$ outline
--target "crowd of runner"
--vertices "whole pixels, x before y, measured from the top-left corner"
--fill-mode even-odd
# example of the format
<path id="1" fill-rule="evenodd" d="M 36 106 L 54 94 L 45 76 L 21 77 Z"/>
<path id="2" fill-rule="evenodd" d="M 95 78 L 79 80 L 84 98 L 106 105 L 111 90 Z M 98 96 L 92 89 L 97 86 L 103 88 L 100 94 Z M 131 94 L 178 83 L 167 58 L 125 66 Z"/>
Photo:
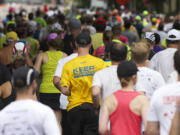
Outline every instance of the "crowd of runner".
<path id="1" fill-rule="evenodd" d="M 55 8 L 47 8 L 43 11 L 38 8 L 36 12 L 29 13 L 24 9 L 17 13 L 11 9 L 0 25 L 0 135 L 99 135 L 97 134 L 105 135 L 109 134 L 114 135 L 138 135 L 142 134 L 147 135 L 180 135 L 180 121 L 179 117 L 180 97 L 180 16 L 168 16 L 149 12 L 145 10 L 141 13 L 130 12 L 126 9 L 116 10 L 107 10 L 99 9 L 93 12 L 76 10 L 75 16 L 69 17 L 68 12 L 63 12 L 59 11 Z"/>

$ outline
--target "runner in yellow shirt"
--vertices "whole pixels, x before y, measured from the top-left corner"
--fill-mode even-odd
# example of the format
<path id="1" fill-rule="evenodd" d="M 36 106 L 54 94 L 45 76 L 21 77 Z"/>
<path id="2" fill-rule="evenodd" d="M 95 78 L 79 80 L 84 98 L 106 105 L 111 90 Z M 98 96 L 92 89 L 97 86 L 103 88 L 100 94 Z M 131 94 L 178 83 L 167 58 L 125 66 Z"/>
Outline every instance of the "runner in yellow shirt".
<path id="1" fill-rule="evenodd" d="M 63 70 L 61 78 L 61 92 L 66 95 L 69 96 L 68 99 L 69 103 L 67 107 L 68 114 L 70 122 L 70 128 L 72 132 L 73 135 L 80 135 L 81 133 L 86 134 L 97 134 L 98 132 L 98 120 L 94 110 L 92 102 L 91 91 L 92 79 L 95 72 L 104 68 L 104 61 L 91 55 L 89 55 L 89 50 L 91 47 L 91 37 L 84 33 L 82 33 L 78 35 L 76 39 L 76 43 L 78 48 L 78 57 L 65 64 Z"/>

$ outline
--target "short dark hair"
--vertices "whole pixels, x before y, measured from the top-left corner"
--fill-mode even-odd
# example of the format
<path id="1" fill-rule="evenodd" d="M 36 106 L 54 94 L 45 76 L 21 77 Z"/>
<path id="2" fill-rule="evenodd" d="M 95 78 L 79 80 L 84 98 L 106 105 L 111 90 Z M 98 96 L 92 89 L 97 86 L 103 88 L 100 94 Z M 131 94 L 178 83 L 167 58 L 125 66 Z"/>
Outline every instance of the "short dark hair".
<path id="1" fill-rule="evenodd" d="M 126 20 L 124 24 L 125 29 L 129 29 L 131 26 L 132 25 L 130 20 Z"/>
<path id="2" fill-rule="evenodd" d="M 175 68 L 180 76 L 180 49 L 179 49 L 175 52 L 174 59 L 174 64 Z"/>
<path id="3" fill-rule="evenodd" d="M 112 27 L 113 36 L 120 36 L 121 34 L 121 25 L 119 24 L 117 24 Z"/>
<path id="4" fill-rule="evenodd" d="M 159 32 L 160 31 L 163 31 L 164 29 L 164 23 L 161 22 L 158 27 Z"/>
<path id="5" fill-rule="evenodd" d="M 156 45 L 160 43 L 161 39 L 159 34 L 158 33 L 154 33 L 155 39 L 155 43 Z"/>
<path id="6" fill-rule="evenodd" d="M 98 32 L 104 32 L 104 31 L 106 27 L 106 25 L 102 24 L 95 24 L 95 27 Z"/>
<path id="7" fill-rule="evenodd" d="M 127 48 L 124 44 L 120 44 L 113 42 L 110 48 L 110 59 L 113 61 L 120 62 L 126 60 L 127 54 Z"/>
<path id="8" fill-rule="evenodd" d="M 33 13 L 29 13 L 28 18 L 30 19 L 28 20 L 33 20 L 34 18 L 34 14 Z"/>
<path id="9" fill-rule="evenodd" d="M 180 30 L 180 25 L 179 20 L 175 20 L 175 21 L 173 25 L 173 29 Z"/>
<path id="10" fill-rule="evenodd" d="M 108 30 L 104 32 L 103 35 L 103 40 L 107 42 L 108 42 L 112 41 L 113 35 L 112 31 Z"/>
<path id="11" fill-rule="evenodd" d="M 180 41 L 180 40 L 170 40 L 166 39 L 167 45 L 172 44 L 178 44 Z"/>
<path id="12" fill-rule="evenodd" d="M 76 42 L 78 45 L 78 47 L 84 48 L 88 46 L 91 42 L 91 38 L 87 33 L 83 33 L 83 32 L 79 34 L 76 38 Z"/>

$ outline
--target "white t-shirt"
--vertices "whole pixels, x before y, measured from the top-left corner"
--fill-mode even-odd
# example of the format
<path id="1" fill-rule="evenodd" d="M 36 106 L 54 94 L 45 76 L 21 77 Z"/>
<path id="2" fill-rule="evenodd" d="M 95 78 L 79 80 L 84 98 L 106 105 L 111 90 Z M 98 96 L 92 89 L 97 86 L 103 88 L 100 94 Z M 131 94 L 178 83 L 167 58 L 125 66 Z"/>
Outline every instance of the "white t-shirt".
<path id="1" fill-rule="evenodd" d="M 21 100 L 13 102 L 3 109 L 0 113 L 0 134 L 3 135 L 60 135 L 60 131 L 58 125 L 55 115 L 52 109 L 51 109 L 47 106 L 40 103 L 36 101 L 30 100 Z"/>
<path id="2" fill-rule="evenodd" d="M 164 50 L 159 52 L 153 56 L 151 60 L 150 59 L 149 67 L 152 69 L 157 71 L 162 74 L 162 75 L 166 82 L 167 82 L 168 78 L 168 77 L 170 74 L 171 73 L 174 71 L 175 71 L 174 66 L 174 61 L 173 59 L 175 52 L 178 50 L 174 48 L 168 48 Z"/>
<path id="3" fill-rule="evenodd" d="M 98 86 L 102 89 L 102 93 L 101 97 L 102 101 L 107 97 L 109 96 L 116 91 L 121 89 L 122 88 L 119 80 L 117 74 L 117 65 L 113 65 L 109 67 L 102 70 L 96 72 L 93 77 L 93 82 L 92 87 L 94 86 Z"/>
<path id="4" fill-rule="evenodd" d="M 168 84 L 177 82 L 178 80 L 178 72 L 176 71 L 172 72 L 168 77 L 168 81 L 167 82 Z"/>
<path id="5" fill-rule="evenodd" d="M 137 81 L 141 83 L 146 90 L 146 95 L 150 100 L 152 96 L 155 91 L 156 90 L 166 84 L 165 83 L 165 82 L 162 76 L 159 72 L 153 70 L 146 67 L 138 67 L 139 72 L 138 70 L 137 75 Z"/>
<path id="6" fill-rule="evenodd" d="M 166 85 L 162 87 L 156 91 L 155 92 L 151 100 L 150 107 L 148 114 L 148 116 L 147 120 L 150 122 L 159 122 L 160 124 L 160 135 L 169 135 L 169 131 L 170 131 L 171 124 L 176 108 L 176 103 L 180 98 L 180 82 L 179 82 L 171 84 L 167 85 Z"/>
<path id="7" fill-rule="evenodd" d="M 98 86 L 102 89 L 101 93 L 102 91 L 101 99 L 102 101 L 107 97 L 109 96 L 116 91 L 121 89 L 122 88 L 120 82 L 119 78 L 118 80 L 117 71 L 117 65 L 113 65 L 109 67 L 102 70 L 96 72 L 93 77 L 93 82 L 92 87 L 94 86 Z M 142 91 L 146 92 L 145 89 L 141 83 L 137 81 L 135 88 L 138 91 Z"/>
<path id="8" fill-rule="evenodd" d="M 78 55 L 78 53 L 74 53 L 70 55 L 69 56 L 62 59 L 58 61 L 58 66 L 57 64 L 56 70 L 54 76 L 61 77 L 62 72 L 63 70 L 64 64 L 65 64 L 71 60 L 77 57 Z M 67 96 L 66 96 L 62 94 L 61 93 L 60 100 L 60 108 L 66 110 L 67 109 L 68 101 Z"/>

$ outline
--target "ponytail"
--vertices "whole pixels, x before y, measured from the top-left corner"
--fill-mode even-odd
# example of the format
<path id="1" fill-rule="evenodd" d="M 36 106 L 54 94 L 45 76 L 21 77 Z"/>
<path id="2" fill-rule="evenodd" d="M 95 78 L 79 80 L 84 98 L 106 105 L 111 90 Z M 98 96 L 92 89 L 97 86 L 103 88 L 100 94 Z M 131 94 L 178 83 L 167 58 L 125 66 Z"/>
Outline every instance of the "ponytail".
<path id="1" fill-rule="evenodd" d="M 120 79 L 119 77 L 122 87 L 127 87 L 131 79 L 131 77 L 121 77 Z"/>

